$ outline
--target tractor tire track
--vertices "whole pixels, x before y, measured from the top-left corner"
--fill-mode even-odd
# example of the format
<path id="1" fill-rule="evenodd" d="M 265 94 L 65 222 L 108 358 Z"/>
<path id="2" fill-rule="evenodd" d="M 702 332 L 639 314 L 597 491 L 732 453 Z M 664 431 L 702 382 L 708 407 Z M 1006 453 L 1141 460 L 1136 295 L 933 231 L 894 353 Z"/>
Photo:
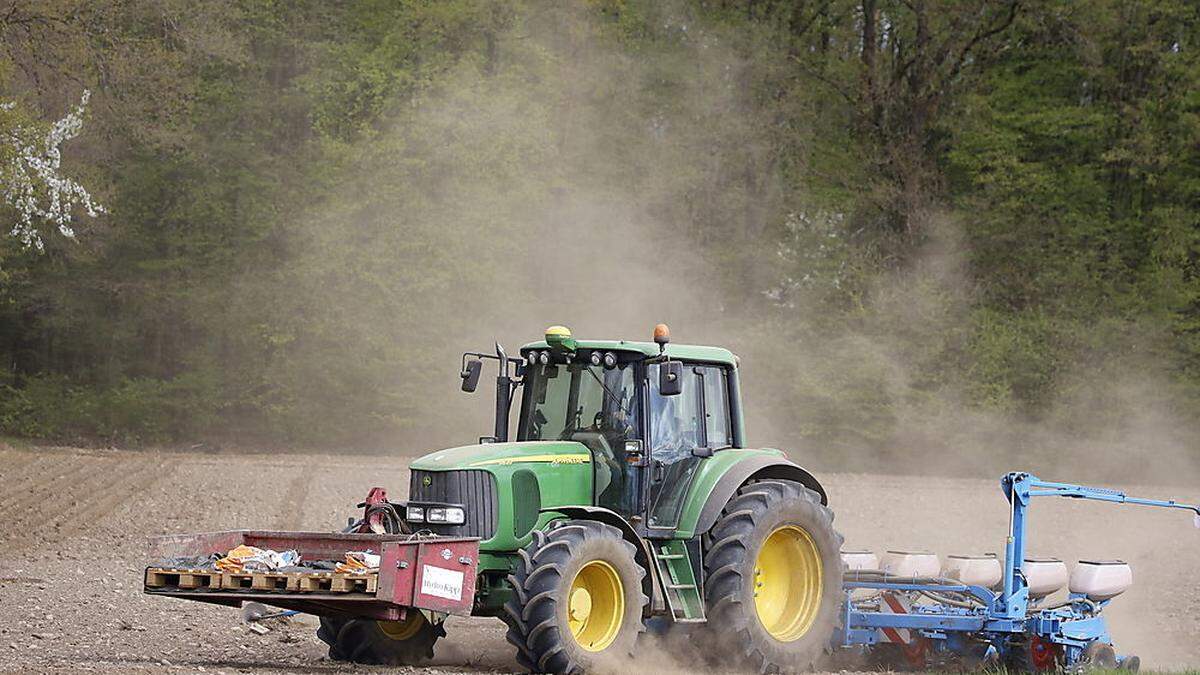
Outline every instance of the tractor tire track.
<path id="1" fill-rule="evenodd" d="M 37 532 L 37 538 L 55 541 L 94 527 L 114 510 L 145 493 L 146 488 L 162 476 L 162 462 L 145 462 L 132 458 L 118 459 L 114 462 L 104 457 L 100 462 L 82 462 L 81 470 L 74 473 L 88 476 L 71 487 L 72 501 L 46 501 L 42 495 L 33 500 L 41 506 L 27 509 L 9 520 L 15 532 Z M 26 543 L 35 538 L 28 537 Z"/>
<path id="2" fill-rule="evenodd" d="M 304 520 L 304 507 L 307 501 L 313 476 L 315 472 L 305 466 L 291 479 L 283 489 L 283 499 L 277 511 L 276 527 L 283 530 L 294 529 L 300 529 Z"/>
<path id="3" fill-rule="evenodd" d="M 114 488 L 98 500 L 89 502 L 80 502 L 70 517 L 88 516 L 93 523 L 102 524 L 124 506 L 135 507 L 144 507 L 151 511 L 154 498 L 150 490 L 153 485 L 168 478 L 175 469 L 174 464 L 167 466 L 162 457 L 157 457 L 151 462 L 139 462 L 132 460 L 122 463 L 121 468 L 129 468 L 129 472 L 122 472 Z"/>
<path id="4" fill-rule="evenodd" d="M 63 495 L 65 490 L 71 490 L 77 479 L 89 473 L 94 468 L 82 464 L 62 473 L 49 473 L 40 471 L 30 476 L 18 486 L 12 488 L 4 487 L 7 493 L 11 488 L 12 492 L 0 506 L 0 519 L 10 523 L 23 522 L 36 514 L 40 506 Z"/>
<path id="5" fill-rule="evenodd" d="M 21 468 L 22 475 L 18 478 L 6 480 L 4 484 L 4 496 L 0 500 L 0 513 L 9 510 L 13 505 L 30 501 L 30 494 L 34 494 L 41 498 L 45 497 L 39 493 L 58 483 L 66 484 L 90 469 L 82 461 L 71 465 L 62 470 L 56 471 L 52 468 L 61 458 L 40 458 Z"/>
<path id="6" fill-rule="evenodd" d="M 42 468 L 51 463 L 52 458 L 45 455 L 18 452 L 0 453 L 0 457 L 4 457 L 4 461 L 0 463 L 0 481 L 2 481 L 6 491 L 39 476 Z"/>
<path id="7" fill-rule="evenodd" d="M 3 492 L 0 496 L 0 514 L 5 514 L 30 500 L 28 495 L 43 492 L 48 485 L 53 482 L 54 478 L 48 475 L 43 464 L 28 468 L 28 473 L 20 474 L 12 474 L 2 482 Z"/>

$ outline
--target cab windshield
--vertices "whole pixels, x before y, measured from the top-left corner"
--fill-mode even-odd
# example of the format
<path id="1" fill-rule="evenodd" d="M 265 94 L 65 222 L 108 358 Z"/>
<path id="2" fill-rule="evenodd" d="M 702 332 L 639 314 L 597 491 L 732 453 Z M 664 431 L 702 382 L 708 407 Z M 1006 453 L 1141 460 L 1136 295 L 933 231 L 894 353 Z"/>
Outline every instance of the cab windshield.
<path id="1" fill-rule="evenodd" d="M 520 440 L 579 440 L 576 436 L 587 432 L 602 434 L 611 445 L 636 435 L 637 423 L 633 364 L 622 364 L 610 369 L 583 363 L 537 365 L 530 367 L 524 377 L 525 399 L 518 434 Z"/>
<path id="2" fill-rule="evenodd" d="M 618 364 L 614 369 L 591 365 L 582 359 L 574 363 L 531 366 L 524 375 L 525 393 L 517 438 L 524 441 L 547 440 L 575 441 L 587 447 L 591 455 L 596 504 L 626 515 L 637 513 L 639 505 L 640 483 L 636 468 L 626 461 L 625 441 L 639 437 L 638 401 L 634 375 L 636 367 L 633 363 Z"/>

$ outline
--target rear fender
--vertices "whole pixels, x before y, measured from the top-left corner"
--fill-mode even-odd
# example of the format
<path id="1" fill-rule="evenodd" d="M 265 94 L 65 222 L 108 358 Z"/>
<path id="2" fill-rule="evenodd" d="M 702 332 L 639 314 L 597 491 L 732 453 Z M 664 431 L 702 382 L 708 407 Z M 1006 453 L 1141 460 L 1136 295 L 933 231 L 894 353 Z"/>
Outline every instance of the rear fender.
<path id="1" fill-rule="evenodd" d="M 658 606 L 657 583 L 657 570 L 651 562 L 652 558 L 646 542 L 622 516 L 606 508 L 594 506 L 560 506 L 542 509 L 542 513 L 559 513 L 570 519 L 589 520 L 597 521 L 617 528 L 621 531 L 624 538 L 635 546 L 635 561 L 647 571 L 642 581 L 643 591 L 651 600 L 650 607 Z"/>
<path id="2" fill-rule="evenodd" d="M 728 467 L 712 488 L 697 516 L 694 524 L 681 522 L 680 531 L 688 530 L 694 536 L 699 536 L 708 531 L 715 523 L 725 506 L 741 486 L 752 480 L 773 479 L 787 480 L 799 483 L 819 494 L 822 504 L 828 504 L 828 497 L 823 487 L 815 477 L 807 470 L 781 456 L 759 455 L 745 458 Z"/>

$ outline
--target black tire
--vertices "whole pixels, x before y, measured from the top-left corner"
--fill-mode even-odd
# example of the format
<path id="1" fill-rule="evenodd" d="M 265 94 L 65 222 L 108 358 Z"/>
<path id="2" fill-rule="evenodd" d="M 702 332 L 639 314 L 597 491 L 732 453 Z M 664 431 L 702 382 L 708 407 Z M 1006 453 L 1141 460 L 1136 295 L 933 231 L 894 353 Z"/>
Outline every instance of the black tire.
<path id="1" fill-rule="evenodd" d="M 837 623 L 842 595 L 843 568 L 840 553 L 843 538 L 833 527 L 833 512 L 823 504 L 817 493 L 795 482 L 780 480 L 765 480 L 747 484 L 727 504 L 721 516 L 705 537 L 706 600 L 708 633 L 720 662 L 729 667 L 752 669 L 760 673 L 813 670 L 827 654 Z M 822 583 L 811 598 L 807 619 L 790 619 L 795 623 L 780 631 L 784 639 L 776 638 L 763 623 L 756 608 L 756 593 L 758 556 L 768 538 L 782 531 L 784 536 L 811 543 L 812 567 L 818 560 Z M 776 616 L 776 621 L 788 621 L 786 612 Z"/>
<path id="2" fill-rule="evenodd" d="M 1118 670 L 1118 658 L 1112 645 L 1096 640 L 1087 645 L 1084 651 L 1082 659 L 1076 664 L 1074 671 L 1080 673 Z M 1137 664 L 1140 668 L 1140 658 Z"/>
<path id="3" fill-rule="evenodd" d="M 557 521 L 546 531 L 535 531 L 530 545 L 520 551 L 516 571 L 507 577 L 514 590 L 513 597 L 505 606 L 502 617 L 508 625 L 507 640 L 517 648 L 517 660 L 527 671 L 542 673 L 578 673 L 607 664 L 619 664 L 631 654 L 639 634 L 645 630 L 642 618 L 648 599 L 642 591 L 642 581 L 646 572 L 636 561 L 636 548 L 613 526 L 586 520 Z M 619 579 L 621 593 L 612 594 L 622 600 L 618 610 L 614 602 L 608 638 L 594 651 L 583 645 L 571 630 L 571 589 L 585 566 L 592 574 L 598 569 Z M 590 617 L 585 617 L 581 635 L 589 632 L 586 622 Z"/>
<path id="4" fill-rule="evenodd" d="M 410 611 L 405 622 L 382 622 L 371 619 L 320 616 L 320 626 L 317 631 L 317 637 L 329 646 L 329 656 L 330 660 L 379 665 L 418 665 L 432 658 L 436 641 L 446 634 L 443 625 L 432 625 L 421 612 Z"/>

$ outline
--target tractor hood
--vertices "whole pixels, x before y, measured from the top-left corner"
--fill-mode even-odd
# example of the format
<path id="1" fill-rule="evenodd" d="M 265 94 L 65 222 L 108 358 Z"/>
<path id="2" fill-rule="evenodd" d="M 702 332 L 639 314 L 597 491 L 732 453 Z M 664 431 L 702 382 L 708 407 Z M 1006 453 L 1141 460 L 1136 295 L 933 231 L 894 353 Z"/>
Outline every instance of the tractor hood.
<path id="1" fill-rule="evenodd" d="M 519 464 L 589 464 L 591 460 L 590 452 L 583 444 L 571 441 L 527 441 L 470 445 L 445 449 L 426 455 L 415 460 L 410 465 L 412 469 L 430 471 L 481 468 Z"/>

